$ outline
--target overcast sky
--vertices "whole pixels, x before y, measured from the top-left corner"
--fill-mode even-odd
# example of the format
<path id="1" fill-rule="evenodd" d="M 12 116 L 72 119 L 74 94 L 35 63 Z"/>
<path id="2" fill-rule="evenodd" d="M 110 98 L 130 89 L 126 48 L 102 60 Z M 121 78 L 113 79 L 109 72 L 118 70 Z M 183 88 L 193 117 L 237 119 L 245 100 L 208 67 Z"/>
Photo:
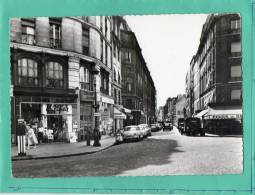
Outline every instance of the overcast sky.
<path id="1" fill-rule="evenodd" d="M 207 15 L 202 14 L 191 15 L 167 15 L 145 16 L 127 16 L 125 17 L 131 29 L 136 35 L 144 57 L 153 78 L 157 92 L 157 107 L 164 105 L 168 97 L 173 97 L 179 94 L 185 94 L 185 78 L 192 56 L 196 53 L 198 46 L 203 24 L 205 22 Z"/>

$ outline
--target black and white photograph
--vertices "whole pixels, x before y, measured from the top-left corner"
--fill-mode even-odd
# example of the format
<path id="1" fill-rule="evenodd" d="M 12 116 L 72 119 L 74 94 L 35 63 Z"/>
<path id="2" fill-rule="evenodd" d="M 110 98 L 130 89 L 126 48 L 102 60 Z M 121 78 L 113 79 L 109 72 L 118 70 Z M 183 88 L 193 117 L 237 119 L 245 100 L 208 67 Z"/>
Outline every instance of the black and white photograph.
<path id="1" fill-rule="evenodd" d="M 203 14 L 126 15 L 122 16 L 79 16 L 10 18 L 10 44 L 11 84 L 10 88 L 11 120 L 11 162 L 12 176 L 18 178 L 76 177 L 95 176 L 158 176 L 243 174 L 243 126 L 242 103 L 242 76 L 241 15 L 237 13 L 209 13 Z"/>

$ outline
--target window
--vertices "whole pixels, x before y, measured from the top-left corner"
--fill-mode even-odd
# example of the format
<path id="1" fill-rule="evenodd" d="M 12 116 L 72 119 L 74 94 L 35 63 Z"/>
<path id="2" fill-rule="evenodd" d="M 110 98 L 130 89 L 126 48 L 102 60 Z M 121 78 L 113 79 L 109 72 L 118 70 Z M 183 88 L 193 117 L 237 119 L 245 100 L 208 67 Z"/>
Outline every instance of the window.
<path id="1" fill-rule="evenodd" d="M 109 45 L 105 44 L 105 64 L 107 67 L 108 63 L 108 46 Z"/>
<path id="2" fill-rule="evenodd" d="M 103 62 L 103 39 L 101 39 L 100 42 L 101 55 L 100 60 L 101 58 L 101 62 Z"/>
<path id="3" fill-rule="evenodd" d="M 61 48 L 61 21 L 58 19 L 57 19 L 53 18 L 55 19 L 50 19 L 50 46 L 54 48 Z"/>
<path id="4" fill-rule="evenodd" d="M 231 78 L 240 78 L 242 73 L 241 66 L 240 65 L 238 66 L 231 66 Z"/>
<path id="5" fill-rule="evenodd" d="M 30 44 L 31 45 L 35 44 L 35 23 L 34 19 L 22 19 L 22 43 Z"/>
<path id="6" fill-rule="evenodd" d="M 63 78 L 63 69 L 62 65 L 57 62 L 48 62 L 46 65 L 46 87 L 55 88 L 62 88 L 64 87 Z"/>
<path id="7" fill-rule="evenodd" d="M 118 91 L 118 103 L 121 104 L 121 100 L 120 91 Z"/>
<path id="8" fill-rule="evenodd" d="M 116 76 L 116 72 L 114 68 L 114 79 L 115 83 L 117 80 Z"/>
<path id="9" fill-rule="evenodd" d="M 105 17 L 105 37 L 108 38 L 107 33 L 108 35 L 108 24 L 107 17 Z"/>
<path id="10" fill-rule="evenodd" d="M 23 58 L 18 60 L 18 84 L 24 86 L 38 86 L 38 66 L 37 62 L 31 59 Z"/>
<path id="11" fill-rule="evenodd" d="M 241 56 L 241 43 L 239 42 L 232 42 L 231 45 L 231 54 L 234 58 L 235 57 Z"/>
<path id="12" fill-rule="evenodd" d="M 104 17 L 100 16 L 100 30 L 102 33 L 103 29 L 103 18 Z"/>
<path id="13" fill-rule="evenodd" d="M 121 82 L 120 73 L 118 73 L 118 82 L 120 85 Z"/>
<path id="14" fill-rule="evenodd" d="M 116 44 L 114 42 L 112 46 L 113 48 L 113 56 L 116 57 Z"/>
<path id="15" fill-rule="evenodd" d="M 100 70 L 101 82 L 101 86 L 100 90 L 101 92 L 107 94 L 108 96 L 109 92 L 109 73 L 103 69 Z"/>
<path id="16" fill-rule="evenodd" d="M 240 30 L 240 19 L 236 19 L 238 20 L 231 20 L 231 30 Z"/>
<path id="17" fill-rule="evenodd" d="M 82 50 L 83 54 L 88 55 L 89 55 L 89 29 L 85 28 L 83 28 L 82 33 Z"/>
<path id="18" fill-rule="evenodd" d="M 130 51 L 126 51 L 124 54 L 126 55 L 124 57 L 125 61 L 130 62 L 131 62 L 131 52 Z"/>
<path id="19" fill-rule="evenodd" d="M 131 83 L 127 83 L 127 91 L 130 92 L 132 91 L 132 88 Z"/>
<path id="20" fill-rule="evenodd" d="M 81 66 L 80 69 L 80 88 L 84 90 L 91 90 L 92 86 L 91 88 L 92 85 L 91 84 L 91 77 L 92 79 L 89 69 L 83 66 Z"/>
<path id="21" fill-rule="evenodd" d="M 231 100 L 240 100 L 241 98 L 241 90 L 239 89 L 235 89 L 231 91 Z"/>
<path id="22" fill-rule="evenodd" d="M 115 88 L 114 91 L 114 103 L 117 103 L 117 93 Z"/>

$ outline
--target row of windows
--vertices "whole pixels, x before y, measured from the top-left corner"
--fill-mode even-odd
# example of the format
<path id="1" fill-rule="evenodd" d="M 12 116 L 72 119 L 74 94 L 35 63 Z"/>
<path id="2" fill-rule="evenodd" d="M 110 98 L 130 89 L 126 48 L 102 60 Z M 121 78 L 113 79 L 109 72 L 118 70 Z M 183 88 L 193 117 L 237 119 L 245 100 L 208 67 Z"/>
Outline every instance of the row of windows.
<path id="1" fill-rule="evenodd" d="M 50 47 L 55 48 L 60 48 L 62 47 L 61 42 L 62 42 L 61 27 L 61 20 L 59 19 L 50 19 L 49 22 L 50 27 L 49 31 L 50 43 Z M 36 30 L 35 20 L 33 19 L 22 19 L 22 25 L 21 23 L 22 29 L 22 43 L 33 45 L 36 43 L 35 38 L 35 28 Z M 82 30 L 82 50 L 83 54 L 88 55 L 89 55 L 89 29 L 84 27 Z"/>
<path id="2" fill-rule="evenodd" d="M 41 74 L 39 71 L 38 63 L 32 59 L 24 58 L 18 60 L 18 85 L 25 86 L 30 86 L 35 87 L 39 85 L 39 74 Z M 50 61 L 45 65 L 46 69 L 46 72 L 44 73 L 46 77 L 46 84 L 45 82 L 46 87 L 55 88 L 63 88 L 64 86 L 64 73 L 63 66 L 59 63 Z M 86 67 L 81 65 L 79 73 L 80 84 L 80 88 L 86 90 L 92 90 L 92 82 L 93 80 L 91 71 Z M 103 70 L 100 71 L 101 79 L 101 92 L 105 93 L 109 96 L 109 73 Z"/>
<path id="3" fill-rule="evenodd" d="M 31 59 L 24 58 L 18 60 L 18 85 L 25 86 L 38 86 L 39 84 L 39 70 L 38 63 L 35 61 Z M 49 62 L 45 65 L 46 69 L 46 73 L 45 71 L 46 79 L 46 87 L 53 88 L 63 88 L 64 86 L 64 79 L 63 66 L 57 62 Z"/>
<path id="4" fill-rule="evenodd" d="M 117 75 L 116 72 L 116 70 L 114 69 L 113 73 L 114 77 L 114 81 L 119 83 L 120 85 L 121 81 L 121 79 L 119 71 Z"/>
<path id="5" fill-rule="evenodd" d="M 241 89 L 231 89 L 230 93 L 230 97 L 229 97 L 231 101 L 240 101 L 242 98 L 242 93 Z M 202 98 L 198 101 L 194 102 L 194 109 L 197 110 L 205 109 L 207 105 L 206 106 L 205 99 L 206 98 Z M 222 100 L 223 101 L 225 101 L 224 96 L 221 97 L 223 97 Z M 214 99 L 213 101 L 215 101 Z M 217 101 L 219 101 L 218 99 Z"/>

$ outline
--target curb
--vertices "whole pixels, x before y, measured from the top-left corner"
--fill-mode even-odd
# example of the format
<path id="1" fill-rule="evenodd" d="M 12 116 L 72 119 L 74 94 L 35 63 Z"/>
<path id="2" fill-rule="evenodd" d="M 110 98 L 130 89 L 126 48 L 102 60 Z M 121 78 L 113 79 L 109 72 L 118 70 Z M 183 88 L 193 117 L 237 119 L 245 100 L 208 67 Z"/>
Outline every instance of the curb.
<path id="1" fill-rule="evenodd" d="M 46 156 L 38 157 L 34 157 L 30 155 L 29 157 L 29 155 L 24 157 L 20 157 L 16 156 L 11 159 L 12 161 L 29 160 L 37 160 L 44 159 L 57 158 L 68 157 L 75 156 L 86 155 L 95 153 L 103 151 L 110 148 L 116 144 L 116 142 L 114 142 L 114 143 L 106 147 L 99 150 L 93 151 L 84 152 L 78 153 L 68 154 L 58 155 Z"/>

